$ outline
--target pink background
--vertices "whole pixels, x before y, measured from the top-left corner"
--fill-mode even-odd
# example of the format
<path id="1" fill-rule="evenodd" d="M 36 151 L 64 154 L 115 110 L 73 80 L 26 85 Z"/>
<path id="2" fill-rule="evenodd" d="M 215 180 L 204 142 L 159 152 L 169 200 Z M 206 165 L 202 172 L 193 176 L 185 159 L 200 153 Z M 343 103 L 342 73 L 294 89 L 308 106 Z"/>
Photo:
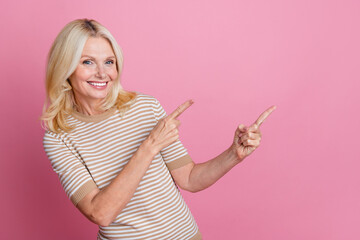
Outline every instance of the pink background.
<path id="1" fill-rule="evenodd" d="M 360 2 L 353 0 L 241 1 L 237 0 L 207 1 L 203 0 L 181 1 L 158 0 L 146 1 L 72 1 L 20 0 L 0 3 L 1 114 L 1 164 L 0 168 L 1 196 L 1 239 L 96 239 L 97 226 L 87 220 L 68 200 L 43 150 L 42 143 L 43 132 L 38 121 L 45 97 L 44 82 L 46 55 L 54 38 L 65 24 L 77 18 L 94 18 L 106 26 L 113 34 L 124 51 L 125 60 L 122 81 L 124 88 L 152 95 L 159 99 L 168 113 L 190 97 L 196 103 L 181 116 L 180 138 L 195 162 L 202 162 L 210 159 L 225 150 L 231 143 L 236 126 L 241 123 L 250 124 L 269 106 L 277 104 L 277 108 L 262 126 L 263 137 L 260 147 L 247 159 L 210 188 L 195 194 L 182 192 L 206 240 L 231 239 L 257 240 L 274 239 L 325 239 L 329 240 L 360 239 L 359 117 Z"/>

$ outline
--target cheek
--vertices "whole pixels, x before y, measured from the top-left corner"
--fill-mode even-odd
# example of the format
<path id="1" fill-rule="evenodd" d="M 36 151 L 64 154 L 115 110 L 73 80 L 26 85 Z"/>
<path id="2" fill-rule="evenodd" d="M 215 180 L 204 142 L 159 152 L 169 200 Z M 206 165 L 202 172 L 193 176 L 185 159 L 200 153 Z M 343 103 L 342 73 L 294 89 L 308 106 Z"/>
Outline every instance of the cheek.
<path id="1" fill-rule="evenodd" d="M 115 80 L 118 74 L 116 67 L 109 69 L 108 74 L 109 77 L 113 80 Z"/>
<path id="2" fill-rule="evenodd" d="M 116 79 L 118 75 L 117 71 L 115 71 L 111 73 L 110 76 L 111 80 L 115 80 Z"/>
<path id="3" fill-rule="evenodd" d="M 76 73 L 77 78 L 81 81 L 85 81 L 89 79 L 93 74 L 93 71 L 89 69 L 79 69 Z"/>
<path id="4" fill-rule="evenodd" d="M 74 74 L 70 77 L 70 81 L 71 85 L 74 89 L 75 90 L 79 91 L 84 87 L 84 83 L 88 80 L 90 75 L 85 71 L 81 70 L 78 70 L 73 73 Z"/>
<path id="5" fill-rule="evenodd" d="M 72 76 L 72 83 L 75 84 L 81 84 L 86 81 L 90 78 L 92 73 L 88 70 L 84 69 L 77 69 Z"/>

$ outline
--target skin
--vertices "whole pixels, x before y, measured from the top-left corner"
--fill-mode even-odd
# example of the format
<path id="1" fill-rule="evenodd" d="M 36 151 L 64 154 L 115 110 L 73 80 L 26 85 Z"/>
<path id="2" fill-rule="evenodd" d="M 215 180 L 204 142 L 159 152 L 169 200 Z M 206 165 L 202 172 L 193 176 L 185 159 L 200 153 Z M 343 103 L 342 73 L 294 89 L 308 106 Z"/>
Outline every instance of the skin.
<path id="1" fill-rule="evenodd" d="M 102 99 L 108 94 L 118 74 L 115 55 L 109 42 L 103 38 L 95 38 L 91 37 L 87 41 L 84 47 L 80 61 L 75 71 L 69 78 L 69 80 L 74 92 L 76 102 L 78 106 L 78 111 L 84 114 L 89 115 L 98 114 L 102 112 L 98 108 Z M 106 87 L 98 90 L 88 83 L 90 82 L 101 83 L 107 83 Z"/>
<path id="2" fill-rule="evenodd" d="M 182 104 L 173 112 L 159 121 L 120 173 L 114 178 L 110 184 L 101 189 L 95 189 L 89 193 L 78 203 L 77 208 L 91 221 L 102 226 L 108 226 L 118 215 L 130 200 L 146 172 L 154 157 L 158 154 L 160 150 L 175 142 L 179 137 L 178 127 L 180 126 L 180 122 L 177 118 L 191 106 L 195 101 L 189 100 Z M 241 162 L 255 150 L 260 145 L 261 133 L 259 128 L 266 118 L 275 110 L 276 106 L 272 106 L 262 113 L 256 121 L 248 127 L 241 123 L 235 131 L 234 137 L 231 146 L 222 153 L 214 158 L 199 164 L 191 163 L 171 171 L 171 174 L 176 184 L 181 188 L 188 191 L 195 192 L 200 191 L 212 185 L 232 168 Z M 85 114 L 90 115 L 101 113 L 97 108 L 104 97 L 105 97 L 117 75 L 114 55 L 111 46 L 105 39 L 99 38 L 90 38 L 85 45 L 79 65 L 70 79 L 79 111 Z M 95 88 L 88 83 L 89 81 L 102 82 L 107 82 L 107 86 L 103 89 L 99 89 Z M 108 60 L 113 60 L 112 65 Z"/>
<path id="3" fill-rule="evenodd" d="M 206 162 L 198 164 L 190 163 L 180 168 L 170 171 L 175 181 L 182 189 L 193 192 L 200 191 L 212 185 L 231 169 L 242 161 L 248 156 L 257 148 L 259 147 L 261 138 L 260 126 L 263 122 L 276 108 L 276 106 L 272 106 L 262 113 L 254 123 L 248 127 L 243 124 L 239 125 L 235 132 L 233 141 L 230 147 L 218 156 Z M 191 105 L 189 102 L 185 102 L 173 113 L 169 115 L 172 120 L 177 117 Z"/>

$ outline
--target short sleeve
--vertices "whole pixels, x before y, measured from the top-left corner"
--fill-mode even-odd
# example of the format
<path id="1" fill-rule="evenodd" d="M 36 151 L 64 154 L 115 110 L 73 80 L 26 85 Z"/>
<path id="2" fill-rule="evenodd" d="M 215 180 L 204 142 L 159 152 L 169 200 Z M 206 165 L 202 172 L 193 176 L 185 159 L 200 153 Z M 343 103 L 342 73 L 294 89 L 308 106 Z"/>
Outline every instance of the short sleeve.
<path id="1" fill-rule="evenodd" d="M 71 202 L 76 206 L 80 200 L 93 190 L 97 188 L 97 186 L 86 167 L 82 162 L 69 148 L 64 141 L 56 137 L 54 133 L 46 132 L 43 139 L 43 143 L 44 149 L 50 161 L 52 168 L 58 175 L 61 184 Z"/>
<path id="2" fill-rule="evenodd" d="M 179 139 L 177 141 L 166 147 L 161 150 L 160 153 L 163 158 L 165 163 L 170 171 L 181 167 L 189 163 L 193 162 L 193 161 L 187 151 L 187 150 Z M 155 101 L 155 105 L 154 109 L 155 117 L 157 122 L 161 119 L 167 116 L 167 115 L 164 109 L 160 103 L 156 98 Z"/>

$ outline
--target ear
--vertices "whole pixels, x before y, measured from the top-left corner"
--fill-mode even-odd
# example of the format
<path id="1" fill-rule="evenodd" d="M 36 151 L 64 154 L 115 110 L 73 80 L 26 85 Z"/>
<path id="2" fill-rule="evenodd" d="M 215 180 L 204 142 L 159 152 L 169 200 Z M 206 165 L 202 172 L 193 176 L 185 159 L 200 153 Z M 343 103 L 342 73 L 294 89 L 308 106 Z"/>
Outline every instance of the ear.
<path id="1" fill-rule="evenodd" d="M 64 82 L 63 87 L 66 91 L 72 90 L 72 86 L 70 81 L 69 78 Z"/>

